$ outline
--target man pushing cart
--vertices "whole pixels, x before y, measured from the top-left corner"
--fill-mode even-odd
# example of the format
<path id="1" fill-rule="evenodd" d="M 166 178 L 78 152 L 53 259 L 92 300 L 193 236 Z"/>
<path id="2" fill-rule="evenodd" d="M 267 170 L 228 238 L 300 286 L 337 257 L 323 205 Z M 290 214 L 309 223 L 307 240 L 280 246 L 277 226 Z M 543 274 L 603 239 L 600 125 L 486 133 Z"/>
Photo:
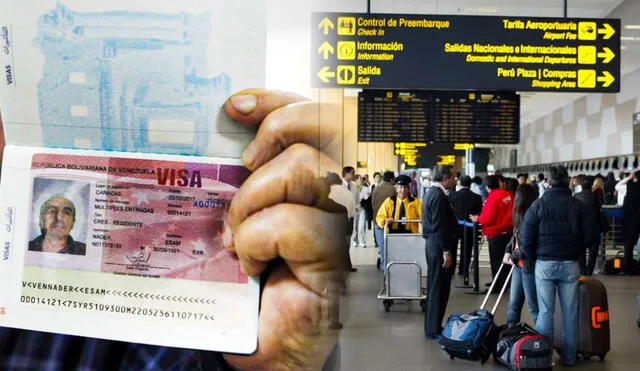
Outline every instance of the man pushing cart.
<path id="1" fill-rule="evenodd" d="M 383 300 L 384 309 L 388 311 L 395 300 L 420 300 L 422 309 L 425 309 L 426 301 L 424 279 L 426 275 L 426 263 L 424 253 L 424 242 L 421 233 L 422 205 L 420 199 L 410 196 L 410 190 L 411 178 L 405 175 L 399 175 L 395 181 L 397 195 L 386 199 L 376 214 L 376 222 L 385 232 L 383 245 L 380 252 L 381 266 L 384 273 L 384 284 L 377 298 Z"/>

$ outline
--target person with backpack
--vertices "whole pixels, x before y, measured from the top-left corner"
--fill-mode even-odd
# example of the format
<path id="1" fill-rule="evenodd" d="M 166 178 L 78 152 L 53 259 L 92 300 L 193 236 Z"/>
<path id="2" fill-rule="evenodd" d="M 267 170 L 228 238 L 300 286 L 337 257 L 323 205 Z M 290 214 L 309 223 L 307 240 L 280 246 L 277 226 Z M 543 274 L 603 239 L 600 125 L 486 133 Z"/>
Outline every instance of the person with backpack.
<path id="1" fill-rule="evenodd" d="M 538 316 L 538 308 L 537 295 L 535 283 L 534 264 L 534 260 L 527 257 L 522 251 L 520 247 L 520 227 L 524 219 L 524 215 L 529 208 L 538 197 L 538 187 L 530 184 L 523 184 L 518 187 L 515 196 L 512 217 L 514 229 L 513 237 L 511 241 L 508 245 L 502 262 L 509 265 L 516 265 L 511 278 L 511 289 L 509 299 L 507 314 L 507 325 L 510 327 L 517 325 L 521 319 L 521 312 L 526 300 L 528 309 L 535 323 Z"/>

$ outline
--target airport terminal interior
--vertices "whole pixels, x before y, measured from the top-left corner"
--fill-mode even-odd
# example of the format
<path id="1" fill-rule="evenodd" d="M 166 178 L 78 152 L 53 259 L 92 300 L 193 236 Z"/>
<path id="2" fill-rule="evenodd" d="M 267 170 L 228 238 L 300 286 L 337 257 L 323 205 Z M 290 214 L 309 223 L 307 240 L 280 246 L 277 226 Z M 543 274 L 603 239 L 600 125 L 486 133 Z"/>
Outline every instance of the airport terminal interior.
<path id="1" fill-rule="evenodd" d="M 220 356 L 253 351 L 260 335 L 269 340 L 265 358 L 281 351 L 276 334 L 295 346 L 307 339 L 297 332 L 287 338 L 281 328 L 299 330 L 309 317 L 302 302 L 324 290 L 340 300 L 327 305 L 327 332 L 333 336 L 322 371 L 521 370 L 640 371 L 640 0 L 253 0 L 209 0 L 175 1 L 142 0 L 50 1 L 48 12 L 35 14 L 41 0 L 10 0 L 27 23 L 5 26 L 0 13 L 0 99 L 7 142 L 0 199 L 4 201 L 0 237 L 7 235 L 3 267 L 16 264 L 0 274 L 16 279 L 11 290 L 0 288 L 0 299 L 11 298 L 25 314 L 0 302 L 0 324 L 24 329 L 29 314 L 45 332 L 77 334 L 107 339 L 166 346 L 213 351 Z M 83 309 L 49 308 L 52 320 L 36 311 L 35 302 L 18 302 L 18 291 L 46 295 L 29 279 L 58 287 L 101 286 L 100 300 L 114 300 L 119 317 Z M 36 363 L 58 371 L 64 362 L 93 361 L 81 352 L 97 353 L 95 343 L 41 342 L 35 337 L 10 343 L 23 352 L 0 354 L 0 371 L 5 361 L 21 371 Z M 343 242 L 325 222 L 331 201 L 294 190 L 299 169 L 305 187 L 321 176 L 331 199 L 349 214 L 348 233 Z M 315 272 L 329 265 L 313 244 L 339 242 L 346 280 L 314 292 Z M 110 357 L 138 355 L 146 369 L 159 369 L 156 358 L 173 356 L 119 347 Z M 257 319 L 259 283 L 240 269 L 269 272 L 262 309 L 275 310 Z M 167 313 L 148 321 L 129 314 L 144 303 L 146 309 L 166 304 Z M 178 322 L 210 302 L 218 316 L 199 313 L 207 322 Z M 238 160 L 262 123 L 252 147 L 253 168 L 247 171 Z M 88 268 L 81 256 L 42 258 L 41 251 L 102 258 Z M 151 296 L 129 282 L 142 277 L 150 281 Z M 268 218 L 294 222 L 296 235 Z M 50 230 L 63 228 L 54 243 L 43 243 Z M 12 207 L 15 198 L 33 208 L 31 213 Z M 74 203 L 62 195 L 69 187 L 80 200 Z M 168 190 L 169 196 L 147 196 L 150 189 Z M 293 94 L 249 90 L 255 85 Z M 294 252 L 285 258 L 279 236 Z M 291 350 L 289 362 L 308 361 Z M 91 218 L 76 222 L 76 207 Z M 155 5 L 170 15 L 148 15 Z M 317 173 L 309 170 L 320 150 Z M 61 358 L 56 347 L 64 347 L 71 356 Z M 134 152 L 114 162 L 118 151 Z M 508 315 L 522 315 L 507 327 Z M 55 268 L 84 273 L 57 274 Z M 314 102 L 298 104 L 297 94 Z M 73 155 L 100 149 L 99 155 Z M 155 220 L 153 206 L 164 213 Z"/>
<path id="2" fill-rule="evenodd" d="M 572 179 L 610 178 L 607 188 L 610 195 L 602 207 L 611 229 L 602 234 L 593 278 L 603 282 L 608 296 L 610 335 L 610 350 L 605 358 L 581 359 L 572 368 L 580 370 L 637 370 L 640 335 L 640 278 L 626 274 L 604 274 L 607 262 L 622 254 L 624 244 L 622 214 L 624 196 L 612 188 L 640 166 L 640 0 L 488 0 L 484 1 L 456 0 L 333 1 L 312 6 L 311 26 L 300 20 L 284 21 L 285 15 L 272 15 L 270 21 L 283 31 L 309 28 L 312 35 L 311 62 L 312 95 L 320 101 L 336 104 L 341 108 L 331 121 L 340 123 L 343 166 L 353 166 L 357 175 L 368 177 L 369 186 L 374 184 L 374 173 L 389 170 L 418 178 L 417 197 L 423 197 L 433 182 L 433 167 L 438 164 L 452 164 L 460 176 L 482 177 L 498 174 L 537 186 L 548 183 L 550 166 L 564 165 Z M 378 269 L 380 255 L 372 229 L 365 227 L 365 242 L 351 240 L 350 255 L 356 272 L 349 273 L 341 310 L 340 350 L 331 368 L 345 370 L 504 370 L 493 358 L 484 363 L 449 358 L 437 340 L 425 339 L 424 318 L 419 299 L 396 300 L 387 308 L 393 270 Z M 481 239 L 471 270 L 478 269 L 478 281 L 455 274 L 444 322 L 453 313 L 467 313 L 481 306 L 491 276 L 489 248 L 486 238 Z M 576 18 L 574 25 L 534 26 L 535 17 L 545 17 L 544 22 L 564 22 L 563 17 Z M 495 315 L 497 324 L 504 324 L 509 298 L 508 289 Z M 473 23 L 478 16 L 496 18 L 502 33 L 494 32 L 493 26 Z M 533 50 L 540 45 L 575 46 L 574 53 L 565 54 L 557 49 Z M 423 49 L 419 61 L 411 45 L 432 45 L 420 38 L 435 38 L 433 49 Z M 480 113 L 482 103 L 497 103 L 490 119 Z M 521 320 L 536 326 L 524 305 Z M 553 359 L 555 368 L 566 368 L 557 352 Z M 274 40 L 279 52 L 287 53 L 285 44 Z M 293 63 L 277 66 L 283 70 L 296 67 Z M 523 59 L 518 55 L 537 55 L 539 59 Z M 595 52 L 595 58 L 584 55 L 587 49 Z M 448 27 L 437 23 L 446 19 L 452 22 Z M 592 30 L 583 18 L 593 18 Z M 490 309 L 498 295 L 490 295 Z M 463 29 L 459 34 L 450 30 L 457 26 Z M 473 16 L 464 21 L 454 16 Z M 462 27 L 466 20 L 475 26 Z M 437 18 L 445 13 L 453 18 Z"/>

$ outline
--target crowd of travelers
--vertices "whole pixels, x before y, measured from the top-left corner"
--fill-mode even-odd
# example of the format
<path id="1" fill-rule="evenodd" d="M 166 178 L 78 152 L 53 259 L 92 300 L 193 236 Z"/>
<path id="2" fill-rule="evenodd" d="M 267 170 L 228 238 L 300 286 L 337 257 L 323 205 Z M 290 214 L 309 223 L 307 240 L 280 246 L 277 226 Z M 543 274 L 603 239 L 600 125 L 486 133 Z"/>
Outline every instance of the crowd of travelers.
<path id="1" fill-rule="evenodd" d="M 428 269 L 427 290 L 427 307 L 425 315 L 425 338 L 437 339 L 443 330 L 442 323 L 449 298 L 451 282 L 456 268 L 458 275 L 469 275 L 472 244 L 461 244 L 467 233 L 466 240 L 479 239 L 472 229 L 463 227 L 461 221 L 478 223 L 488 243 L 490 266 L 492 281 L 484 284 L 499 291 L 504 285 L 509 270 L 504 269 L 498 274 L 501 264 L 515 266 L 511 277 L 507 321 L 510 326 L 519 323 L 525 302 L 538 332 L 553 340 L 553 315 L 557 297 L 563 317 L 563 363 L 570 366 L 576 362 L 577 326 L 571 319 L 577 311 L 578 280 L 581 275 L 593 275 L 602 235 L 611 228 L 602 209 L 604 204 L 621 205 L 624 212 L 625 259 L 623 275 L 635 275 L 637 263 L 633 258 L 633 249 L 640 237 L 640 172 L 624 174 L 617 181 L 611 172 L 606 176 L 577 175 L 571 179 L 564 166 L 551 166 L 547 177 L 542 173 L 533 178 L 526 174 L 519 174 L 514 178 L 504 177 L 500 171 L 485 178 L 462 176 L 450 166 L 440 164 L 432 171 L 433 181 L 430 187 L 423 189 L 416 173 L 396 176 L 393 172 L 375 173 L 371 183 L 367 175 L 356 175 L 353 167 L 345 167 L 341 177 L 332 173 L 335 185 L 343 191 L 345 201 L 334 195 L 334 199 L 348 208 L 353 232 L 344 239 L 347 253 L 350 246 L 366 247 L 365 229 L 373 229 L 374 245 L 379 248 L 379 269 L 383 270 L 385 265 L 383 239 L 385 227 L 389 233 L 420 233 L 419 223 L 403 223 L 398 220 L 421 220 Z M 460 260 L 456 259 L 460 245 Z"/>

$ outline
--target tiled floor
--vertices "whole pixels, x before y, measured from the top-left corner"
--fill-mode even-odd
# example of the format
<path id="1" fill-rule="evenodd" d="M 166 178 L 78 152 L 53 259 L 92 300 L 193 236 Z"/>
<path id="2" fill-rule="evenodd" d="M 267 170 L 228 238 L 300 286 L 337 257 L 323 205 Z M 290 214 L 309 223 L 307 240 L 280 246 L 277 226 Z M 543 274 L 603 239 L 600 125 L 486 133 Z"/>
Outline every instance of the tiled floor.
<path id="1" fill-rule="evenodd" d="M 495 365 L 491 359 L 486 365 L 459 360 L 451 361 L 435 342 L 425 340 L 423 336 L 423 315 L 416 301 L 407 305 L 402 303 L 393 306 L 390 313 L 385 313 L 382 304 L 376 297 L 380 287 L 382 278 L 375 268 L 376 251 L 372 248 L 352 248 L 352 258 L 359 271 L 349 275 L 348 294 L 344 297 L 342 319 L 345 327 L 340 336 L 340 370 L 504 370 L 505 368 Z M 583 363 L 571 369 L 578 370 L 618 370 L 623 371 L 640 370 L 640 330 L 636 326 L 636 296 L 640 294 L 640 277 L 614 277 L 598 276 L 605 284 L 608 290 L 610 308 L 612 349 L 604 363 L 598 362 Z M 465 294 L 470 289 L 453 289 L 447 314 L 455 312 L 467 312 L 479 306 L 484 297 Z M 497 322 L 504 321 L 507 300 L 505 296 L 497 314 Z M 488 269 L 483 268 L 481 283 L 487 282 Z M 524 319 L 531 323 L 530 317 L 526 313 Z"/>

